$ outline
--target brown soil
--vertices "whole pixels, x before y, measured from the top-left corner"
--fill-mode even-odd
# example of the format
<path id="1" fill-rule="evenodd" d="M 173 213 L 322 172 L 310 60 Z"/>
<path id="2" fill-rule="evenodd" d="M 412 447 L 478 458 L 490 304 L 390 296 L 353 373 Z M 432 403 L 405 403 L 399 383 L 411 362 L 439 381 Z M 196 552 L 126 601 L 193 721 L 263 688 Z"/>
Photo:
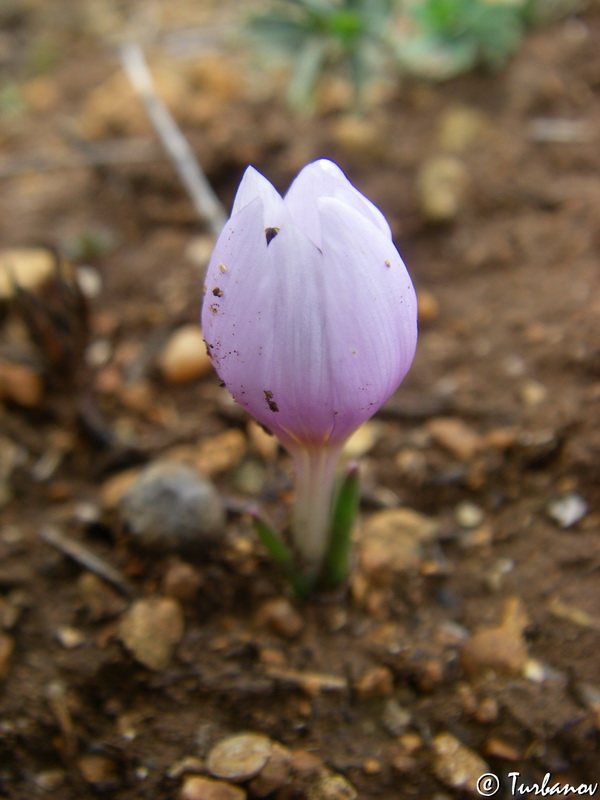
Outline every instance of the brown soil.
<path id="1" fill-rule="evenodd" d="M 340 112 L 340 87 L 332 81 L 316 119 L 296 120 L 255 65 L 241 67 L 218 48 L 195 59 L 176 60 L 162 49 L 153 64 L 164 80 L 158 86 L 227 207 L 243 170 L 250 161 L 282 191 L 304 162 L 330 156 L 385 213 L 423 300 L 419 351 L 408 379 L 379 415 L 365 456 L 360 531 L 382 510 L 403 505 L 433 520 L 435 530 L 409 568 L 381 573 L 360 561 L 344 591 L 293 604 L 301 616 L 297 631 L 265 621 L 265 603 L 288 592 L 256 540 L 243 510 L 253 501 L 281 520 L 292 490 L 288 459 L 263 457 L 249 439 L 247 417 L 228 402 L 213 374 L 181 386 L 168 385 L 156 371 L 156 357 L 171 329 L 197 320 L 203 288 L 197 255 L 204 231 L 124 79 L 108 41 L 116 20 L 70 16 L 66 0 L 48 9 L 32 2 L 7 13 L 0 51 L 25 104 L 6 113 L 0 146 L 3 170 L 0 215 L 3 248 L 46 242 L 99 273 L 103 291 L 91 301 L 89 348 L 79 366 L 47 375 L 45 394 L 28 409 L 7 401 L 2 411 L 0 539 L 0 797 L 176 798 L 183 779 L 173 767 L 190 755 L 202 759 L 221 737 L 242 730 L 262 732 L 293 750 L 308 750 L 351 782 L 362 799 L 461 796 L 440 765 L 439 734 L 449 732 L 502 779 L 501 796 L 509 796 L 509 771 L 529 780 L 596 781 L 600 701 L 600 470 L 600 378 L 598 265 L 600 252 L 600 16 L 596 10 L 533 33 L 502 74 L 468 76 L 437 87 L 409 83 L 382 92 L 366 119 L 358 122 Z M 174 551 L 158 558 L 132 543 L 109 496 L 123 471 L 235 429 L 241 433 L 239 450 L 207 468 L 228 502 L 223 543 L 195 557 Z M 133 599 L 101 579 L 94 584 L 84 563 L 43 538 L 48 525 L 120 571 L 140 598 L 171 593 L 177 566 L 188 563 L 198 587 L 181 601 L 186 628 L 166 669 L 151 670 L 137 662 L 119 639 L 119 621 Z M 418 171 L 442 153 L 458 160 L 457 211 L 445 224 L 428 221 L 419 206 Z M 139 137 L 148 160 L 86 166 L 98 143 Z M 483 116 L 463 150 L 439 139 L 450 114 L 466 106 Z M 578 520 L 563 528 L 548 510 L 573 495 L 586 503 Z M 488 669 L 473 635 L 502 625 Z M 575 122 L 561 139 L 540 141 L 540 118 Z M 9 302 L 3 312 L 3 347 L 11 348 L 21 310 Z M 297 775 L 274 798 L 309 797 Z M 402 730 L 389 725 L 391 699 L 409 714 Z M 86 241 L 106 235 L 110 245 L 92 251 Z M 73 321 L 70 338 L 84 335 Z M 35 169 L 42 156 L 50 169 Z"/>

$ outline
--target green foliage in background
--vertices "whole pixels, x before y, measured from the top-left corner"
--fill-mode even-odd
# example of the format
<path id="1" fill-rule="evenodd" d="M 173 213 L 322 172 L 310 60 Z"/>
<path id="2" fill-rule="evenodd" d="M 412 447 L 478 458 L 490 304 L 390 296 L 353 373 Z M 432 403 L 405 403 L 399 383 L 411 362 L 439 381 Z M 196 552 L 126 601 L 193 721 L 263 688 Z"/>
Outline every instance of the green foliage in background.
<path id="1" fill-rule="evenodd" d="M 394 75 L 410 74 L 433 81 L 445 80 L 478 67 L 497 70 L 504 66 L 508 58 L 519 46 L 526 30 L 533 25 L 580 10 L 582 0 L 277 0 L 270 11 L 252 18 L 251 28 L 266 45 L 282 52 L 293 67 L 288 92 L 290 104 L 296 109 L 309 110 L 315 103 L 315 90 L 320 77 L 327 71 L 342 67 L 352 84 L 357 108 L 363 104 L 366 87 L 372 78 L 385 72 Z"/>
<path id="2" fill-rule="evenodd" d="M 366 85 L 381 61 L 379 50 L 396 4 L 395 0 L 283 0 L 274 4 L 272 12 L 253 17 L 251 27 L 267 45 L 277 48 L 293 60 L 293 72 L 288 89 L 288 97 L 291 105 L 298 109 L 310 108 L 314 100 L 314 91 L 319 78 L 326 70 L 343 65 L 352 83 L 357 104 L 362 102 Z"/>
<path id="3" fill-rule="evenodd" d="M 470 70 L 479 65 L 495 70 L 501 68 L 510 54 L 519 46 L 525 27 L 525 2 L 499 3 L 482 0 L 426 0 L 421 3 L 414 3 L 408 10 L 414 26 L 409 36 L 399 38 L 396 44 L 396 51 L 400 64 L 408 70 L 432 79 L 445 79 Z"/>

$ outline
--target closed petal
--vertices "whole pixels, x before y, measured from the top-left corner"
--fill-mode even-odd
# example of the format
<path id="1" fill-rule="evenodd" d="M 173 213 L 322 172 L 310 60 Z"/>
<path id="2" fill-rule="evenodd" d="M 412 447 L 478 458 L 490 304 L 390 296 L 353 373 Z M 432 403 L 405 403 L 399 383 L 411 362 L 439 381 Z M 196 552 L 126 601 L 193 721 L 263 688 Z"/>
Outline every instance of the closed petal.
<path id="1" fill-rule="evenodd" d="M 378 208 L 356 189 L 348 180 L 340 168 L 328 159 L 321 159 L 305 166 L 293 182 L 284 198 L 285 205 L 295 222 L 317 246 L 321 248 L 322 238 L 321 226 L 317 209 L 317 199 L 321 197 L 333 197 L 353 208 L 391 240 L 391 231 L 385 218 Z"/>
<path id="2" fill-rule="evenodd" d="M 394 244 L 358 212 L 333 198 L 324 198 L 318 204 L 323 236 L 323 256 L 327 274 L 323 302 L 326 309 L 326 337 L 334 392 L 333 403 L 337 412 L 333 438 L 344 438 L 379 408 L 398 387 L 412 363 L 417 342 L 417 303 L 411 279 Z"/>
<path id="3" fill-rule="evenodd" d="M 331 407 L 327 400 L 333 389 L 321 362 L 326 358 L 323 324 L 324 311 L 319 285 L 323 275 L 322 256 L 310 240 L 294 225 L 286 224 L 268 245 L 264 234 L 262 201 L 256 198 L 227 224 L 218 241 L 207 271 L 206 284 L 207 289 L 202 312 L 203 331 L 215 369 L 236 400 L 286 444 L 291 446 L 294 441 L 321 441 L 327 437 L 333 426 Z"/>
<path id="4" fill-rule="evenodd" d="M 293 450 L 296 444 L 340 443 L 376 411 L 395 390 L 411 364 L 416 344 L 416 302 L 411 280 L 392 242 L 360 214 L 341 201 L 326 197 L 317 204 L 323 231 L 323 253 L 294 224 L 285 224 L 268 246 L 262 228 L 263 207 L 259 198 L 243 209 L 221 234 L 207 273 L 207 293 L 203 310 L 204 333 L 215 367 L 235 399 Z"/>
<path id="5" fill-rule="evenodd" d="M 262 200 L 264 213 L 263 228 L 270 227 L 277 227 L 281 224 L 283 209 L 283 202 L 281 197 L 269 181 L 253 167 L 249 166 L 245 172 L 239 186 L 234 201 L 231 216 L 232 218 L 258 197 Z"/>

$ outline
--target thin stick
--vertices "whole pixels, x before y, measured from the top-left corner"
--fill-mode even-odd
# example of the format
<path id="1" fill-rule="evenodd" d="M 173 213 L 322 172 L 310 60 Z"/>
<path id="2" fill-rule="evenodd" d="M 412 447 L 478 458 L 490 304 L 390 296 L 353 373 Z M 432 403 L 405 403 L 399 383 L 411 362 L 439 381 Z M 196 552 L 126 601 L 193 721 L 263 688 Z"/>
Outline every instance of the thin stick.
<path id="1" fill-rule="evenodd" d="M 151 74 L 140 46 L 132 41 L 122 45 L 120 51 L 122 63 L 131 84 L 143 102 L 146 112 L 176 170 L 185 186 L 196 211 L 202 219 L 206 221 L 212 233 L 216 236 L 220 233 L 227 219 L 226 213 L 197 161 L 189 144 L 177 126 L 171 114 L 155 91 Z"/>
<path id="2" fill-rule="evenodd" d="M 119 570 L 94 553 L 81 542 L 64 534 L 56 527 L 49 525 L 44 525 L 39 532 L 42 539 L 89 570 L 95 573 L 114 586 L 127 596 L 132 597 L 136 595 L 136 589 Z"/>

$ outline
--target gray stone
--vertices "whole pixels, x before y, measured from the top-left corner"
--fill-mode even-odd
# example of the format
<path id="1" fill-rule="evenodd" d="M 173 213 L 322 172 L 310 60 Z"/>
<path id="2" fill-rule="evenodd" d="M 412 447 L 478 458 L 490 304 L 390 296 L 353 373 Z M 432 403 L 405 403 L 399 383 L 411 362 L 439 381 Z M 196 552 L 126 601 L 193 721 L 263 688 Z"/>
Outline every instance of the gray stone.
<path id="1" fill-rule="evenodd" d="M 195 550 L 208 543 L 217 541 L 223 533 L 225 516 L 221 498 L 213 484 L 191 467 L 180 463 L 166 461 L 152 464 L 142 472 L 122 498 L 120 504 L 122 518 L 128 531 L 143 546 L 166 551 Z"/>

